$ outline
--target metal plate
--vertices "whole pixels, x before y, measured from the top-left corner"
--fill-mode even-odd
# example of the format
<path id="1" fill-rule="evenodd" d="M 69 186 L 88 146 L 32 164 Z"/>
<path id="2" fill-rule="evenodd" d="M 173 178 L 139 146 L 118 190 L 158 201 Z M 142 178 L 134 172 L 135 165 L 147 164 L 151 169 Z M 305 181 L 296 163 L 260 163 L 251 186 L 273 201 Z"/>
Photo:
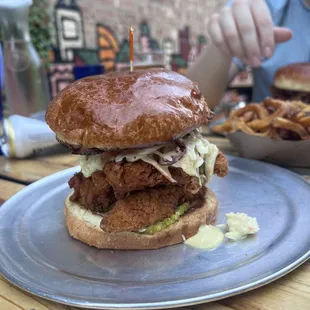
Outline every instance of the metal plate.
<path id="1" fill-rule="evenodd" d="M 257 236 L 237 243 L 227 242 L 217 249 L 209 252 L 192 248 L 183 244 L 153 251 L 122 251 L 96 250 L 70 238 L 64 225 L 63 210 L 63 202 L 69 191 L 66 182 L 78 168 L 69 169 L 43 179 L 29 186 L 14 196 L 0 208 L 0 272 L 12 283 L 33 294 L 62 303 L 90 308 L 163 308 L 188 305 L 215 300 L 256 288 L 284 275 L 305 261 L 310 256 L 310 185 L 293 173 L 265 163 L 230 157 L 230 173 L 225 179 L 212 178 L 211 186 L 220 201 L 220 211 L 218 223 L 223 223 L 225 212 L 244 212 L 257 218 L 261 228 Z"/>

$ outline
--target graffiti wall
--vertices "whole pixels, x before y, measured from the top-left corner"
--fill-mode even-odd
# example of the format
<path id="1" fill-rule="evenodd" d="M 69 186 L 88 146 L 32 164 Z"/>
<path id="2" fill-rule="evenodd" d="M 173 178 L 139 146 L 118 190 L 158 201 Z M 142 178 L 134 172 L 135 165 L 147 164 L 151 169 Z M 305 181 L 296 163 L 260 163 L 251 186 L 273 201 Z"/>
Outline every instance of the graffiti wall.
<path id="1" fill-rule="evenodd" d="M 106 72 L 113 70 L 121 70 L 128 67 L 129 57 L 128 30 L 131 25 L 134 29 L 135 49 L 136 54 L 156 54 L 161 55 L 162 64 L 167 68 L 184 73 L 189 64 L 194 60 L 208 43 L 205 29 L 210 15 L 221 8 L 227 0 L 114 0 L 50 0 L 50 5 L 54 30 L 53 46 L 50 53 L 51 67 L 49 79 L 52 97 L 74 79 L 74 70 L 75 66 L 102 64 Z"/>

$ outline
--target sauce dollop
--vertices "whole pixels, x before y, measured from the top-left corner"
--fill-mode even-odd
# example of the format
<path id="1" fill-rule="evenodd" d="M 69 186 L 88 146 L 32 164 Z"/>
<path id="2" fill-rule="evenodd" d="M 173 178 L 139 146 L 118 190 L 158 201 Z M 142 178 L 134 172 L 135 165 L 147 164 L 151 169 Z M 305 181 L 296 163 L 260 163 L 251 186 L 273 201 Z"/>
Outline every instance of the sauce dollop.
<path id="1" fill-rule="evenodd" d="M 193 247 L 208 250 L 212 250 L 220 246 L 222 243 L 224 239 L 224 233 L 217 227 L 209 225 L 201 225 L 199 229 L 198 233 L 193 236 L 185 241 L 185 244 L 187 244 Z"/>

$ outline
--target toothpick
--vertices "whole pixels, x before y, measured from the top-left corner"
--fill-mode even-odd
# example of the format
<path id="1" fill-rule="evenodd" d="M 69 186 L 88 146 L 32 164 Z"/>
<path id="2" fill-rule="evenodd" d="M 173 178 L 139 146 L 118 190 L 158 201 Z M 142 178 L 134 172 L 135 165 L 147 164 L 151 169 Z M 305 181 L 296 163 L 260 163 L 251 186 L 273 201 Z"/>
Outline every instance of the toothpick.
<path id="1" fill-rule="evenodd" d="M 129 32 L 129 40 L 130 56 L 130 72 L 133 72 L 133 64 L 134 58 L 133 41 L 133 29 L 134 28 L 130 27 Z"/>

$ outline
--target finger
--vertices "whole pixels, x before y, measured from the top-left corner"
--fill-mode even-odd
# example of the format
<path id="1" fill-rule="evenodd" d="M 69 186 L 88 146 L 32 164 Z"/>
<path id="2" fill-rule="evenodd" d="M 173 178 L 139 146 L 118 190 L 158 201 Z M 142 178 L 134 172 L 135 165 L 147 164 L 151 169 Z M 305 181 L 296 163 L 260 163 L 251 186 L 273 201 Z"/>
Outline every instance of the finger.
<path id="1" fill-rule="evenodd" d="M 287 41 L 291 39 L 292 37 L 292 31 L 287 28 L 279 27 L 274 27 L 274 38 L 276 43 L 282 43 Z"/>
<path id="2" fill-rule="evenodd" d="M 261 60 L 260 49 L 258 41 L 258 37 L 256 32 L 256 28 L 254 22 L 249 6 L 245 2 L 241 1 L 235 1 L 232 10 L 234 18 L 236 22 L 237 28 L 239 32 L 244 50 L 244 52 L 249 61 L 249 64 L 253 67 L 259 67 Z"/>
<path id="3" fill-rule="evenodd" d="M 210 22 L 208 26 L 208 32 L 212 43 L 224 53 L 224 54 L 229 55 L 230 55 L 230 52 L 228 46 L 227 46 L 223 36 L 219 22 L 219 14 L 214 14 L 211 18 Z"/>
<path id="4" fill-rule="evenodd" d="M 267 58 L 271 57 L 274 51 L 275 43 L 273 29 L 273 24 L 270 12 L 265 2 L 266 1 L 255 1 L 255 9 L 254 6 L 254 0 L 250 7 L 251 12 L 256 28 L 260 45 L 260 54 Z"/>
<path id="5" fill-rule="evenodd" d="M 230 51 L 233 56 L 237 56 L 239 59 L 243 59 L 245 55 L 244 56 L 243 49 L 241 39 L 240 39 L 237 27 L 235 23 L 231 9 L 227 7 L 225 7 L 222 11 L 219 18 L 219 21 L 221 29 L 223 35 L 227 45 Z"/>

